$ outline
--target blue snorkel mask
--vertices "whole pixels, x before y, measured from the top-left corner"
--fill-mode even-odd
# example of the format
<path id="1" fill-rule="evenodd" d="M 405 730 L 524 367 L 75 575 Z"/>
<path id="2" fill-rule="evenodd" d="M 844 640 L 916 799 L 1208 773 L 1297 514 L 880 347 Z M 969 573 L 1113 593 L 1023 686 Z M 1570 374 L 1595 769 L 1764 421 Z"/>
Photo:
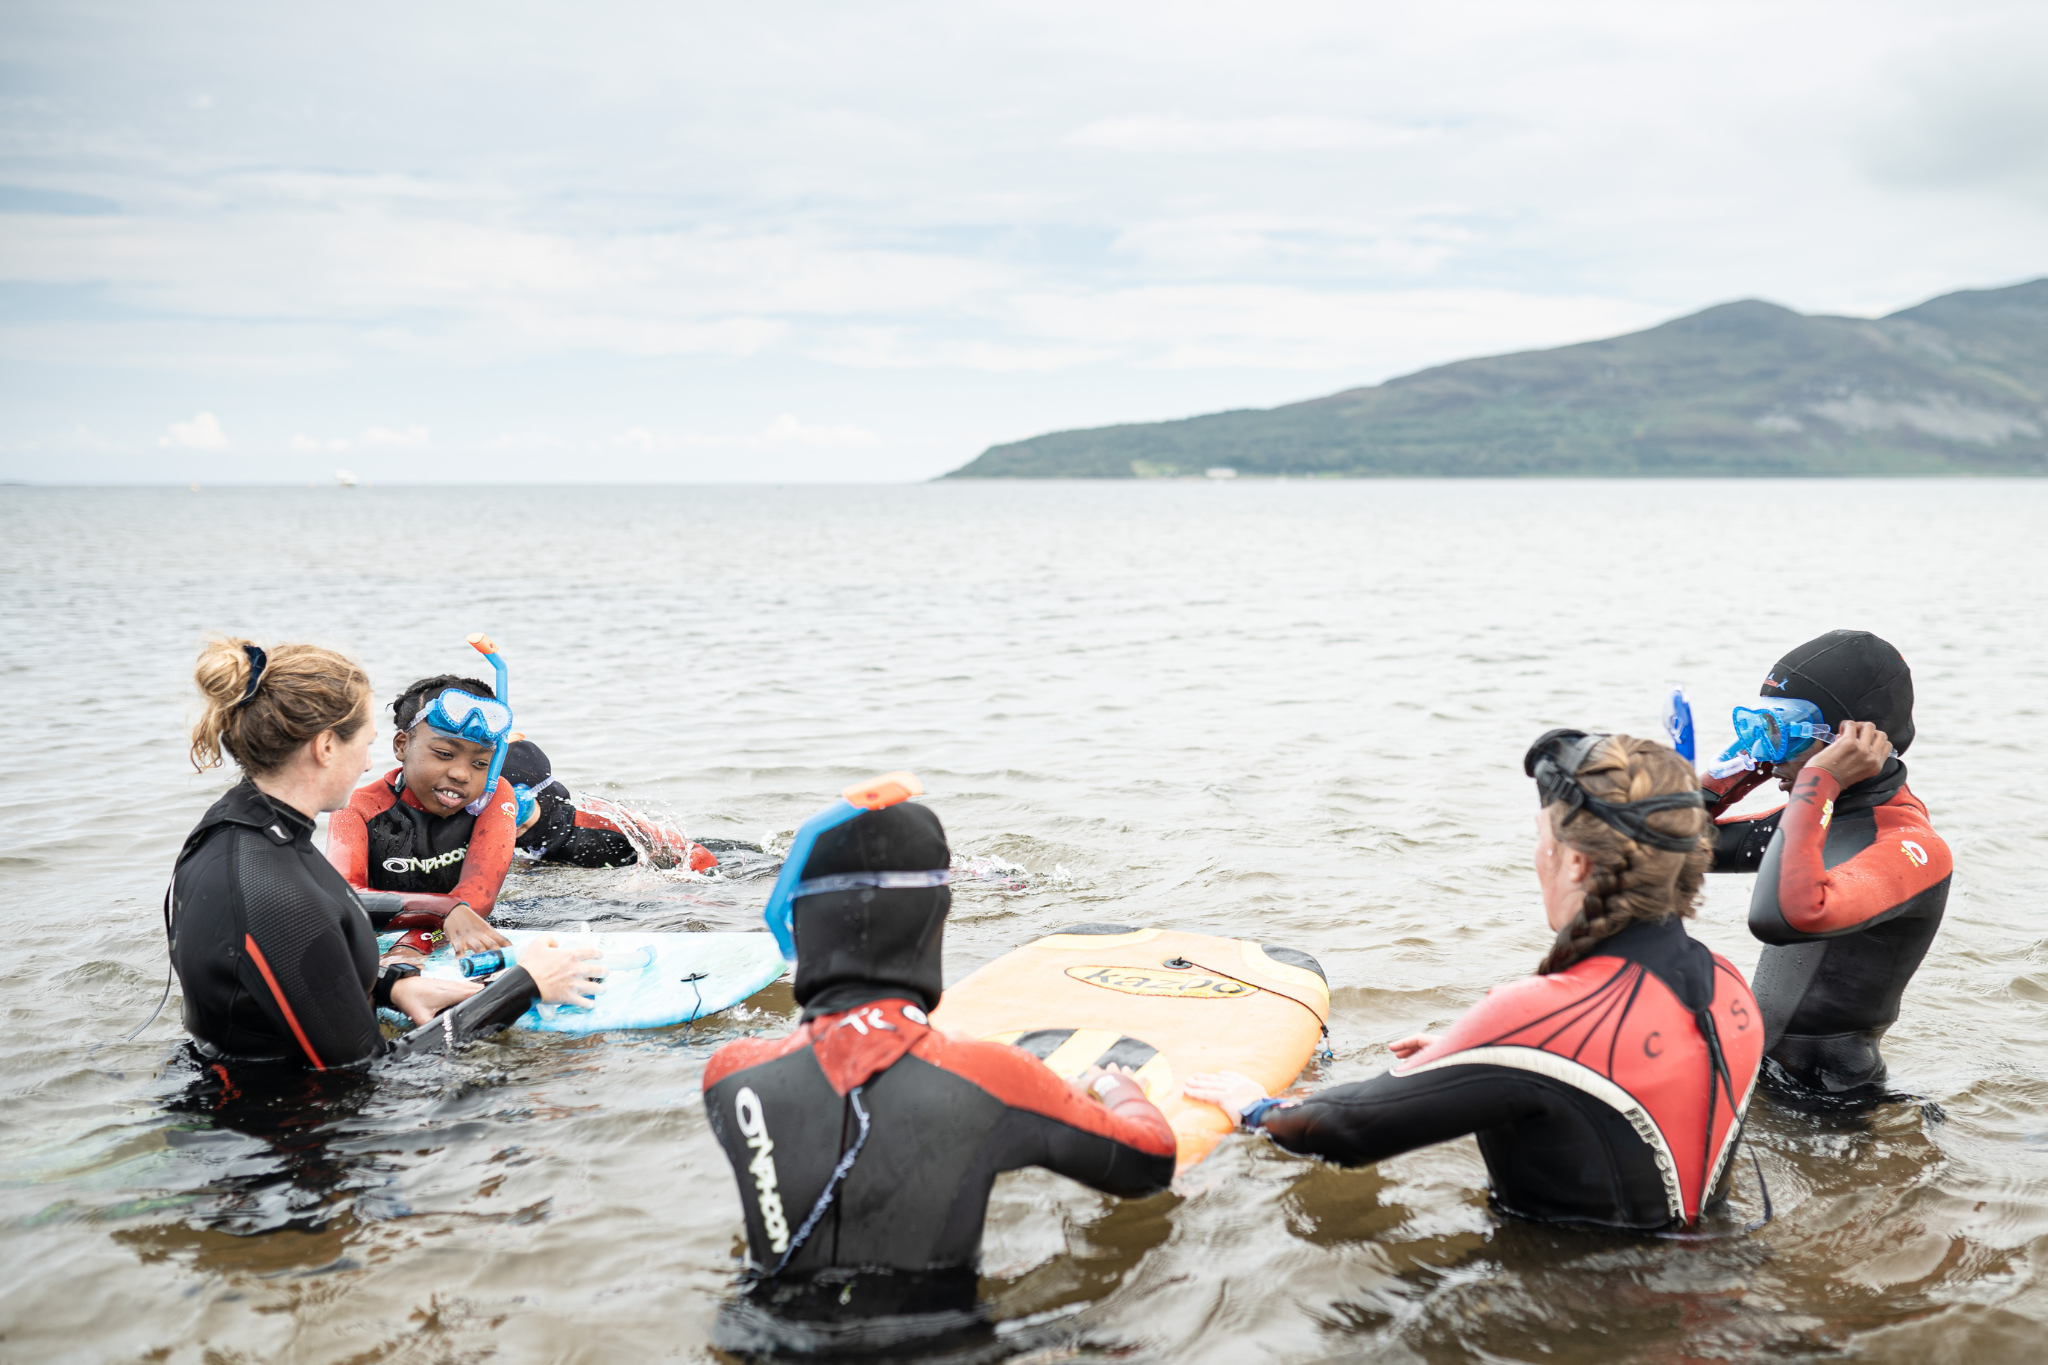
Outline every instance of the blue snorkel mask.
<path id="1" fill-rule="evenodd" d="M 1719 776 L 1740 769 L 1754 770 L 1766 763 L 1783 763 L 1817 743 L 1830 744 L 1837 737 L 1824 720 L 1820 706 L 1800 698 L 1763 698 L 1754 706 L 1735 706 L 1731 716 L 1737 738 L 1717 759 L 1710 772 Z"/>
<path id="2" fill-rule="evenodd" d="M 491 663 L 495 672 L 497 698 L 480 698 L 458 688 L 446 689 L 426 702 L 412 720 L 412 729 L 423 725 L 445 734 L 477 744 L 494 745 L 493 759 L 480 796 L 463 808 L 473 817 L 480 814 L 496 788 L 507 754 L 513 726 L 513 714 L 507 701 L 509 688 L 507 666 L 488 637 L 480 633 L 470 635 L 466 641 Z"/>
<path id="3" fill-rule="evenodd" d="M 951 880 L 947 869 L 842 873 L 805 881 L 802 874 L 819 836 L 867 812 L 882 810 L 924 793 L 920 780 L 912 773 L 899 770 L 845 788 L 840 799 L 807 819 L 796 831 L 762 915 L 787 961 L 795 961 L 794 902 L 797 897 L 862 887 L 910 888 L 942 886 Z"/>

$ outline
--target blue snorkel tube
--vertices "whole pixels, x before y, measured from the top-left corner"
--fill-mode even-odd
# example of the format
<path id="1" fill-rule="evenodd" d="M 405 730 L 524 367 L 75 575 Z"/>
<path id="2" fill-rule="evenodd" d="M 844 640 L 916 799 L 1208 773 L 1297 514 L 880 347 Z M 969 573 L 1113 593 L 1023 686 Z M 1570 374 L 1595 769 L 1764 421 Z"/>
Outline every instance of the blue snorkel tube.
<path id="1" fill-rule="evenodd" d="M 913 773 L 898 771 L 844 788 L 839 800 L 812 815 L 798 827 L 762 914 L 786 961 L 795 961 L 793 906 L 805 867 L 819 836 L 867 812 L 883 809 L 924 793 L 921 783 Z"/>
<path id="2" fill-rule="evenodd" d="M 1672 690 L 1667 701 L 1663 721 L 1670 744 L 1681 758 L 1692 764 L 1696 762 L 1696 744 L 1693 714 L 1685 689 L 1681 685 Z"/>
<path id="3" fill-rule="evenodd" d="M 467 637 L 467 642 L 490 662 L 495 672 L 495 699 L 509 707 L 509 686 L 507 665 L 498 652 L 493 641 L 484 633 L 473 633 Z M 509 746 L 509 735 L 496 740 L 493 759 L 481 795 L 465 809 L 473 816 L 480 814 L 497 786 Z"/>

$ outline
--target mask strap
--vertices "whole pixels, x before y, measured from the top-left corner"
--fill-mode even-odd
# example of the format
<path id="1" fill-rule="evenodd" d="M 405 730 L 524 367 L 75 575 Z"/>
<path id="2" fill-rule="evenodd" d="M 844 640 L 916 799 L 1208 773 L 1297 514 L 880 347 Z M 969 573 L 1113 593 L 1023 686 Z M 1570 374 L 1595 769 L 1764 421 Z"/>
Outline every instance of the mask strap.
<path id="1" fill-rule="evenodd" d="M 950 868 L 926 871 L 884 871 L 839 873 L 796 883 L 791 898 L 862 888 L 894 889 L 928 888 L 948 885 L 952 879 Z"/>

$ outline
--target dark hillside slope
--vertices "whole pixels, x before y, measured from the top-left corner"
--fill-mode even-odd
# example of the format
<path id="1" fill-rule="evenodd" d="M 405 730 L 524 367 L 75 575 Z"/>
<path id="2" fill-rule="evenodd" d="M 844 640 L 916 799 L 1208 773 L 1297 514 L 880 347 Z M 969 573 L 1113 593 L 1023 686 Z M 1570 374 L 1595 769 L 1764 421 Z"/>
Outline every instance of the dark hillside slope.
<path id="1" fill-rule="evenodd" d="M 1879 320 L 1805 315 L 1758 300 L 1722 305 L 1639 333 L 1574 346 L 1452 363 L 1376 385 L 1272 409 L 1232 411 L 1176 421 L 1061 432 L 992 448 L 948 477 L 1122 477 L 1187 474 L 1222 465 L 1253 475 L 1844 475 L 1961 473 L 2048 474 L 2048 278 L 2008 288 L 1949 294 Z"/>

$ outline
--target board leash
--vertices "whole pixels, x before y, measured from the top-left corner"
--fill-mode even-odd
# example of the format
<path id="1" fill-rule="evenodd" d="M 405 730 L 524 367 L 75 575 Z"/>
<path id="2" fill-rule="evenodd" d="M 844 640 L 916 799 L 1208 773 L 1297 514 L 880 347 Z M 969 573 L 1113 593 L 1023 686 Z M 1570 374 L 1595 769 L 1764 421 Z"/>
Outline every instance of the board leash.
<path id="1" fill-rule="evenodd" d="M 1171 960 L 1185 964 L 1248 987 L 1255 991 L 1264 991 L 1296 1004 L 1309 1011 L 1318 1023 L 1320 1031 L 1320 1048 L 1314 1055 L 1323 1060 L 1334 1060 L 1334 1052 L 1329 1042 L 1330 1034 L 1326 1017 L 1311 1004 L 1285 992 L 1254 982 L 1246 981 L 1230 974 L 1183 957 Z"/>
<path id="2" fill-rule="evenodd" d="M 823 1191 L 775 1267 L 769 1274 L 770 1278 L 781 1274 L 825 1213 L 839 1184 L 850 1171 L 868 1137 L 870 1129 L 870 1116 L 860 1102 L 864 1086 L 855 1086 L 848 1095 L 859 1121 L 860 1130 L 852 1146 L 844 1153 L 827 1182 Z"/>
<path id="3" fill-rule="evenodd" d="M 695 1000 L 690 1018 L 686 1021 L 685 1032 L 683 1040 L 685 1044 L 689 1043 L 694 1022 L 703 1014 L 701 988 L 697 983 L 706 978 L 708 973 L 701 971 L 680 979 L 680 984 L 691 984 Z"/>
<path id="4" fill-rule="evenodd" d="M 152 1024 L 160 1015 L 168 1000 L 174 975 L 174 964 L 167 956 L 165 985 L 163 992 L 156 1006 L 141 1025 L 119 1040 L 120 1045 L 131 1042 Z M 170 934 L 171 918 L 171 905 L 175 887 L 175 867 L 164 896 L 163 911 L 168 943 Z M 92 1046 L 88 1051 L 88 1059 L 107 1046 L 115 1045 L 103 1041 Z"/>

